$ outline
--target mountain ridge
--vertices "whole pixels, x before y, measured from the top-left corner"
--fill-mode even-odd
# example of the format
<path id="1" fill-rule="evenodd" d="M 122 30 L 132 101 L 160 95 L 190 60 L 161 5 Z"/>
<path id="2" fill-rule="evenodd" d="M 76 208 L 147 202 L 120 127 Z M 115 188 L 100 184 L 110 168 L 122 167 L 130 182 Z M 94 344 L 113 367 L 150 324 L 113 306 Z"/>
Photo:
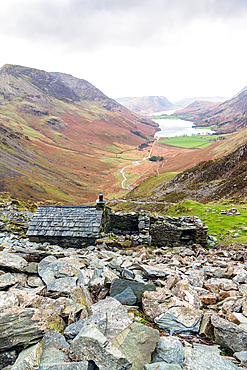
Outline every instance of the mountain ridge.
<path id="1" fill-rule="evenodd" d="M 176 107 L 181 108 L 185 108 L 192 104 L 193 102 L 198 101 L 203 101 L 215 103 L 220 103 L 229 99 L 229 98 L 224 97 L 220 97 L 216 96 L 217 97 L 199 97 L 189 98 L 185 98 L 181 100 L 177 101 L 173 103 Z"/>

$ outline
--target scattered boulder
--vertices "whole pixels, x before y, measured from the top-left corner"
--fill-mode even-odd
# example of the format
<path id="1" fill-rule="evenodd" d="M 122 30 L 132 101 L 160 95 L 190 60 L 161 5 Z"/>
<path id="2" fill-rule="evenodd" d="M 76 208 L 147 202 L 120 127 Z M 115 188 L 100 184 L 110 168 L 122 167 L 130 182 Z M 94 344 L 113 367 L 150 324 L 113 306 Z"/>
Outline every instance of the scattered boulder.
<path id="1" fill-rule="evenodd" d="M 66 341 L 63 335 L 54 330 L 50 330 L 48 331 L 47 331 L 43 338 L 41 342 L 43 348 L 42 355 L 40 361 L 40 365 L 43 366 L 53 364 L 62 364 L 66 361 L 68 360 L 69 345 Z"/>
<path id="2" fill-rule="evenodd" d="M 139 304 L 142 302 L 142 295 L 144 291 L 155 291 L 156 289 L 155 285 L 151 284 L 141 283 L 143 282 L 134 281 L 126 279 L 115 279 L 112 283 L 110 292 L 110 296 L 113 297 L 123 292 L 126 288 L 130 287 L 132 290 L 137 299 L 136 303 Z"/>
<path id="3" fill-rule="evenodd" d="M 41 340 L 46 330 L 46 324 L 43 316 L 40 310 L 29 308 L 23 308 L 15 307 L 13 308 L 9 308 L 0 312 L 0 348 L 2 351 L 18 346 L 24 346 L 34 344 Z"/>
<path id="4" fill-rule="evenodd" d="M 97 365 L 100 370 L 126 370 L 130 368 L 131 364 L 121 352 L 115 347 L 111 343 L 98 329 L 93 326 L 89 325 L 81 330 L 74 340 L 71 343 L 70 350 L 77 354 L 79 361 L 93 361 Z"/>
<path id="5" fill-rule="evenodd" d="M 167 313 L 161 315 L 154 320 L 157 325 L 162 329 L 166 331 L 170 332 L 171 336 L 174 333 L 198 333 L 200 329 L 200 323 L 204 313 L 200 310 L 196 309 L 192 307 L 191 308 L 181 306 L 183 307 L 174 307 L 168 310 Z"/>
<path id="6" fill-rule="evenodd" d="M 130 287 L 127 287 L 122 293 L 118 294 L 115 296 L 113 297 L 117 300 L 122 304 L 125 305 L 129 305 L 131 306 L 136 304 L 137 299 L 133 291 Z"/>
<path id="7" fill-rule="evenodd" d="M 152 354 L 152 363 L 161 362 L 165 362 L 171 364 L 178 364 L 182 367 L 184 359 L 183 347 L 180 341 L 177 337 L 167 336 L 169 337 L 161 337 L 158 342 L 156 346 L 155 350 Z"/>
<path id="8" fill-rule="evenodd" d="M 42 342 L 39 342 L 38 344 L 31 346 L 26 349 L 23 350 L 19 355 L 16 361 L 11 369 L 14 370 L 30 370 L 30 369 L 34 370 L 38 370 L 40 365 L 40 360 L 42 352 Z"/>
<path id="9" fill-rule="evenodd" d="M 0 268 L 6 268 L 12 271 L 23 272 L 24 272 L 26 267 L 27 267 L 28 263 L 25 259 L 15 254 L 9 253 L 2 251 L 0 253 Z"/>
<path id="10" fill-rule="evenodd" d="M 130 316 L 126 308 L 117 300 L 113 298 L 109 297 L 91 306 L 91 315 L 86 318 L 82 320 L 77 321 L 66 328 L 64 333 L 66 338 L 72 339 L 84 328 L 89 325 L 94 326 L 101 332 L 109 339 L 113 338 L 121 332 L 130 325 L 131 325 L 133 321 Z"/>
<path id="11" fill-rule="evenodd" d="M 188 346 L 184 348 L 185 358 L 184 365 L 185 369 L 194 370 L 210 370 L 214 369 L 221 370 L 236 370 L 240 368 L 219 354 L 219 346 L 213 346 L 199 345 L 194 343 L 192 347 Z"/>
<path id="12" fill-rule="evenodd" d="M 215 339 L 217 343 L 226 348 L 228 348 L 235 352 L 247 350 L 247 331 L 241 328 L 237 325 L 228 321 L 217 316 L 213 315 L 211 318 L 211 322 L 214 328 Z"/>
<path id="13" fill-rule="evenodd" d="M 177 364 L 169 364 L 165 362 L 156 362 L 158 363 L 146 364 L 143 369 L 144 370 L 182 370 L 181 366 Z"/>
<path id="14" fill-rule="evenodd" d="M 153 329 L 140 323 L 135 322 L 127 328 L 112 339 L 111 343 L 123 353 L 127 359 L 132 365 L 131 369 L 136 370 L 142 370 L 145 363 L 149 363 L 151 360 L 151 355 L 154 350 L 159 339 L 159 334 L 158 330 Z"/>

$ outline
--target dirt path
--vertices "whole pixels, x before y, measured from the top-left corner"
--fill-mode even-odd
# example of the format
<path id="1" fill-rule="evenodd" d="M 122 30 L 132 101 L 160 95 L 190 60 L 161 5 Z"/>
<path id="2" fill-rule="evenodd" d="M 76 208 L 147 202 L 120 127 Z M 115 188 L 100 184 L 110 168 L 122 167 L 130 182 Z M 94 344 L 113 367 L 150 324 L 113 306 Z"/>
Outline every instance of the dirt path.
<path id="1" fill-rule="evenodd" d="M 132 164 L 125 166 L 120 170 L 121 175 L 122 173 L 123 179 L 121 185 L 122 189 L 127 190 L 132 190 L 133 188 L 129 187 L 133 184 L 131 184 L 126 187 L 124 185 L 127 180 L 126 176 L 125 175 L 125 169 L 130 167 L 137 166 L 143 163 L 143 161 L 145 161 L 151 157 L 154 146 L 157 140 L 156 139 L 153 143 L 151 148 L 150 149 L 148 156 L 143 158 L 143 159 L 137 161 L 133 161 Z M 139 178 L 143 176 L 143 174 L 141 174 L 138 179 L 136 179 L 133 183 L 137 181 Z"/>

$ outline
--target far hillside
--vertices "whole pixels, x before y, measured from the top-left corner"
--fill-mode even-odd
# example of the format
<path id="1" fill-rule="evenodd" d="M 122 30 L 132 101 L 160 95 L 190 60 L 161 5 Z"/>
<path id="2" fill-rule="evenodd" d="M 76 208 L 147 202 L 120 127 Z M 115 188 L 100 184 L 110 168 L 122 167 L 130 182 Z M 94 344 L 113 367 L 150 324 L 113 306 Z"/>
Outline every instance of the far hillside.
<path id="1" fill-rule="evenodd" d="M 143 96 L 145 97 L 129 98 L 122 98 L 116 99 L 117 101 L 129 109 L 137 113 L 144 115 L 148 115 L 153 113 L 162 111 L 171 110 L 175 108 L 173 104 L 166 98 L 163 96 Z"/>
<path id="2" fill-rule="evenodd" d="M 247 127 L 247 91 L 245 87 L 241 92 L 234 96 L 234 97 L 219 104 L 218 103 L 214 105 L 209 103 L 195 102 L 190 105 L 182 110 L 176 112 L 174 115 L 183 119 L 187 119 L 192 121 L 198 126 L 203 126 L 207 127 L 210 126 L 214 130 L 219 133 L 232 133 L 243 129 Z"/>
<path id="3" fill-rule="evenodd" d="M 199 97 L 189 98 L 185 98 L 179 101 L 172 103 L 178 108 L 176 109 L 180 109 L 188 107 L 188 106 L 196 101 L 202 101 L 215 103 L 219 103 L 219 104 L 229 99 L 226 97 L 220 97 L 216 96 L 218 97 Z"/>
<path id="4" fill-rule="evenodd" d="M 208 114 L 212 110 L 220 105 L 220 103 L 207 101 L 197 100 L 184 108 L 179 110 L 178 110 L 172 114 L 172 116 L 179 117 L 180 117 L 187 120 L 192 120 L 193 122 L 199 120 L 200 116 L 203 114 Z"/>

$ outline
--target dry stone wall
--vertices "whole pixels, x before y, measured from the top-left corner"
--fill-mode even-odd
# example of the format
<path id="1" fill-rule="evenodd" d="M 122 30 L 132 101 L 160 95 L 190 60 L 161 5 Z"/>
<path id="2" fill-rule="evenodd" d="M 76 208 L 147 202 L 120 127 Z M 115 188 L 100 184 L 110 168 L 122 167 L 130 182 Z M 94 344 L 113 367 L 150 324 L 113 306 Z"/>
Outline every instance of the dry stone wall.
<path id="1" fill-rule="evenodd" d="M 138 232 L 138 220 L 139 214 L 135 212 L 124 213 L 111 211 L 109 214 L 109 231 L 111 231 L 117 234 L 117 233 L 121 233 L 125 231 L 128 232 Z"/>
<path id="2" fill-rule="evenodd" d="M 201 244 L 203 246 L 207 246 L 207 235 L 208 227 L 202 223 L 202 221 L 197 217 L 171 217 L 168 216 L 164 217 L 158 217 L 157 219 L 153 218 L 151 220 L 150 234 L 152 238 L 152 243 L 159 247 L 173 247 L 179 245 L 187 245 L 195 243 Z"/>
<path id="3" fill-rule="evenodd" d="M 139 244 L 152 244 L 158 247 L 174 247 L 178 245 L 189 245 L 195 243 L 201 244 L 203 246 L 207 246 L 207 233 L 208 229 L 198 217 L 176 217 L 164 216 L 166 217 L 158 216 L 159 217 L 150 216 L 149 212 L 143 211 L 137 213 L 133 212 L 129 213 L 123 213 L 110 211 L 109 216 L 109 231 L 112 231 L 118 234 L 125 232 L 138 232 L 138 236 L 137 240 Z"/>

